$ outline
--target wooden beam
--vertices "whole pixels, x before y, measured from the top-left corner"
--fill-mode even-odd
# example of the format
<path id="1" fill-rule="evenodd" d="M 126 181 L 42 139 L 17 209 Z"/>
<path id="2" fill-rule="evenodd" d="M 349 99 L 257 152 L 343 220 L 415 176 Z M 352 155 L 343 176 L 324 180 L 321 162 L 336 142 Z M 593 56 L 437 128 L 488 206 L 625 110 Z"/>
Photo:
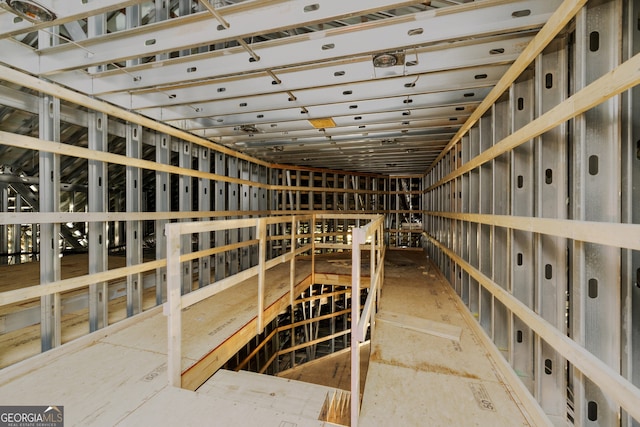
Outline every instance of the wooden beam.
<path id="1" fill-rule="evenodd" d="M 261 240 L 255 239 L 242 242 L 235 243 L 204 250 L 194 252 L 186 254 L 180 256 L 181 261 L 187 261 L 199 258 L 216 254 L 228 251 L 258 244 Z"/>
<path id="2" fill-rule="evenodd" d="M 294 301 L 294 305 L 296 305 L 307 302 L 312 301 L 314 301 L 332 296 L 336 296 L 341 295 L 348 293 L 350 293 L 350 289 L 349 291 L 346 287 L 344 289 L 337 291 L 313 295 L 309 297 L 298 299 Z M 315 283 L 318 284 L 320 283 Z"/>
<path id="3" fill-rule="evenodd" d="M 278 326 L 278 328 L 281 332 L 295 327 L 301 326 L 320 321 L 347 314 L 350 312 L 350 309 L 345 309 L 340 311 L 339 311 L 320 316 L 299 321 L 295 323 L 291 324 Z"/>
<path id="4" fill-rule="evenodd" d="M 640 250 L 640 224 L 612 223 L 558 219 L 510 216 L 506 215 L 473 214 L 463 213 L 440 212 L 427 212 L 428 215 L 489 225 L 537 233 L 591 243 L 636 250 Z"/>
<path id="5" fill-rule="evenodd" d="M 137 167 L 149 170 L 164 172 L 195 177 L 245 185 L 263 188 L 270 188 L 270 185 L 237 178 L 232 178 L 222 175 L 160 163 L 153 161 L 132 158 L 122 155 L 101 151 L 97 151 L 64 143 L 43 140 L 24 135 L 20 135 L 2 131 L 0 131 L 0 143 L 11 146 L 22 148 L 47 152 L 79 158 L 102 161 L 114 164 Z M 4 67 L 0 64 L 0 71 Z"/>
<path id="6" fill-rule="evenodd" d="M 22 302 L 46 295 L 65 292 L 89 286 L 89 284 L 117 279 L 129 275 L 157 269 L 166 266 L 166 260 L 164 259 L 139 264 L 132 266 L 113 269 L 98 273 L 74 277 L 58 281 L 25 288 L 2 292 L 0 294 L 0 306 Z"/>
<path id="7" fill-rule="evenodd" d="M 249 362 L 258 352 L 261 349 L 279 332 L 279 328 L 275 328 L 265 337 L 263 341 L 259 343 L 253 351 L 247 356 L 245 358 L 239 365 L 234 368 L 234 371 L 239 371 L 245 367 Z"/>
<path id="8" fill-rule="evenodd" d="M 317 284 L 321 284 L 343 286 L 351 288 L 351 276 L 347 274 L 333 274 L 329 273 L 315 272 L 315 281 Z M 368 288 L 369 284 L 367 280 L 361 280 L 360 288 Z"/>
<path id="9" fill-rule="evenodd" d="M 238 284 L 257 275 L 259 271 L 259 266 L 255 266 L 233 275 L 217 281 L 207 286 L 198 289 L 182 296 L 182 305 L 184 308 L 189 307 Z"/>
<path id="10" fill-rule="evenodd" d="M 347 329 L 334 334 L 319 338 L 306 342 L 297 345 L 289 348 L 283 349 L 278 352 L 280 355 L 289 353 L 293 351 L 299 350 L 334 338 L 345 335 L 351 332 L 351 331 Z"/>
<path id="11" fill-rule="evenodd" d="M 18 223 L 29 224 L 63 223 L 72 222 L 102 222 L 135 221 L 146 221 L 180 219 L 222 218 L 227 217 L 252 215 L 251 216 L 261 216 L 272 215 L 273 211 L 201 211 L 179 212 L 161 212 L 49 212 L 26 212 L 22 213 L 10 212 L 3 213 L 0 217 L 0 225 L 10 225 Z"/>

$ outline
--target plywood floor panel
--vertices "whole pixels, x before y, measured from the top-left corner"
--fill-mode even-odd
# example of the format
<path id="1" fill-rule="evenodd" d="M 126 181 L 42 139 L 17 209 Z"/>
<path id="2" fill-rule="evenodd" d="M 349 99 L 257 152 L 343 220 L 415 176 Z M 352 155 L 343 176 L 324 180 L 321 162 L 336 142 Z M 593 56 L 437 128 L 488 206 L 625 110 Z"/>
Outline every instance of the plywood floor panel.
<path id="1" fill-rule="evenodd" d="M 232 427 L 238 426 L 251 427 L 312 427 L 329 425 L 321 421 L 290 413 L 234 401 L 224 397 L 214 397 L 199 393 L 180 389 L 167 387 L 144 402 L 134 413 L 128 414 L 115 425 L 120 426 L 171 426 L 192 427 L 209 426 Z"/>
<path id="2" fill-rule="evenodd" d="M 267 408 L 277 412 L 290 414 L 307 419 L 317 420 L 321 413 L 327 394 L 334 392 L 333 388 L 308 383 L 243 371 L 237 372 L 225 370 L 220 370 L 209 380 L 198 389 L 197 393 L 204 394 L 219 399 L 225 399 L 235 403 L 245 403 L 257 408 Z"/>
<path id="3" fill-rule="evenodd" d="M 297 366 L 282 372 L 278 374 L 279 377 L 316 384 L 339 389 L 350 391 L 351 383 L 351 349 L 346 349 Z M 361 344 L 360 364 L 361 380 L 361 390 L 364 389 L 369 360 L 370 347 L 368 343 Z"/>
<path id="4" fill-rule="evenodd" d="M 300 410 L 307 398 L 301 390 L 287 405 L 289 389 L 256 381 L 257 389 L 251 390 L 251 381 L 238 383 L 238 396 L 232 397 L 233 380 L 227 379 L 217 386 L 203 387 L 201 393 L 167 387 L 166 319 L 158 308 L 152 313 L 124 320 L 126 327 L 109 334 L 96 333 L 95 340 L 66 351 L 64 346 L 54 358 L 45 353 L 0 371 L 0 400 L 3 404 L 44 405 L 65 405 L 66 425 L 245 425 L 249 426 L 324 425 L 314 418 L 320 395 L 308 401 L 306 410 Z M 450 426 L 454 425 L 505 426 L 531 425 L 502 382 L 481 342 L 461 315 L 452 290 L 428 265 L 422 253 L 388 251 L 387 280 L 382 292 L 380 308 L 462 328 L 459 342 L 380 322 L 376 323 L 363 399 L 361 425 Z M 231 291 L 184 311 L 184 367 L 194 362 L 207 347 L 224 342 L 232 329 L 252 322 L 257 304 L 257 285 L 253 279 Z M 267 306 L 277 298 L 287 298 L 289 264 L 275 267 L 268 280 Z M 331 271 L 337 267 L 330 262 L 325 271 Z M 309 273 L 300 267 L 298 277 Z M 276 402 L 274 398 L 280 395 L 284 399 Z M 79 325 L 79 319 L 71 319 Z"/>
<path id="5" fill-rule="evenodd" d="M 167 385 L 166 374 L 155 376 L 148 376 L 155 370 L 166 369 L 166 355 L 99 342 L 78 352 L 72 353 L 49 364 L 38 367 L 30 374 L 16 379 L 0 387 L 0 401 L 5 405 L 65 405 L 65 425 L 73 426 L 94 425 L 100 426 L 114 425 L 125 414 L 133 411 L 143 402 Z"/>
<path id="6" fill-rule="evenodd" d="M 0 370 L 0 400 L 3 404 L 38 405 L 65 405 L 65 426 L 149 425 L 148 420 L 157 420 L 157 425 L 202 425 L 207 416 L 224 412 L 226 406 L 211 403 L 216 400 L 185 390 L 176 390 L 169 387 L 166 369 L 167 357 L 167 320 L 159 308 L 138 317 L 129 318 L 113 326 L 118 330 L 113 333 L 106 333 L 102 330 L 81 339 L 87 342 L 79 346 L 61 347 Z M 257 316 L 257 278 L 252 278 L 184 311 L 183 316 L 183 368 L 190 366 L 213 346 L 225 343 L 236 327 L 247 325 Z M 279 425 L 283 420 L 301 425 L 323 425 L 323 423 L 274 408 L 253 408 L 247 403 L 237 405 L 236 423 L 227 425 Z M 288 303 L 289 279 L 289 263 L 276 266 L 267 273 L 265 307 L 284 300 Z M 310 263 L 304 262 L 298 267 L 296 277 L 301 280 L 310 274 Z M 39 326 L 32 327 L 34 336 L 26 338 L 28 342 L 39 344 Z M 71 328 L 81 328 L 86 319 L 79 316 L 71 321 Z M 262 423 L 273 418 L 275 424 Z M 184 404 L 176 406 L 174 399 Z M 187 409 L 191 407 L 195 410 L 192 414 Z"/>
<path id="7" fill-rule="evenodd" d="M 384 285 L 380 301 L 380 311 L 398 313 L 461 328 L 460 340 L 458 341 L 408 329 L 390 322 L 376 322 L 371 345 L 371 356 L 363 396 L 360 425 L 453 426 L 531 426 L 530 418 L 524 409 L 517 403 L 503 383 L 492 358 L 477 336 L 478 331 L 471 328 L 460 311 L 461 307 L 453 290 L 428 261 L 425 255 L 419 253 L 388 251 Z"/>

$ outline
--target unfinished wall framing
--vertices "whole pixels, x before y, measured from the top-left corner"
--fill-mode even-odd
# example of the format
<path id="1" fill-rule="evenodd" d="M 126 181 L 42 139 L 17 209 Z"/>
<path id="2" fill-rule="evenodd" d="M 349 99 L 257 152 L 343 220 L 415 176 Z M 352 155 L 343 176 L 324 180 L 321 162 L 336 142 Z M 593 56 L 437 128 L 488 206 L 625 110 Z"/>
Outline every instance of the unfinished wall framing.
<path id="1" fill-rule="evenodd" d="M 0 141 L 12 151 L 0 175 L 1 188 L 0 249 L 2 264 L 17 264 L 34 260 L 41 273 L 24 272 L 22 281 L 3 284 L 3 321 L 2 338 L 11 343 L 26 333 L 33 342 L 13 356 L 4 357 L 1 365 L 5 366 L 166 302 L 166 224 L 177 221 L 245 218 L 305 212 L 365 213 L 388 212 L 396 219 L 388 224 L 388 241 L 397 246 L 419 246 L 415 222 L 421 219 L 421 177 L 397 177 L 269 164 L 232 151 L 208 141 L 11 69 L 7 73 L 0 103 L 18 119 L 6 122 L 1 130 Z M 232 247 L 183 264 L 183 294 L 256 265 L 258 255 L 254 232 L 247 229 L 238 231 L 217 231 L 183 236 L 183 246 L 203 251 L 228 244 Z M 323 219 L 319 225 L 318 254 L 345 250 L 325 247 L 321 244 L 348 244 L 351 228 L 360 224 L 336 219 Z M 268 235 L 288 235 L 289 239 L 269 240 L 268 250 L 275 255 L 289 252 L 292 240 L 309 243 L 309 228 L 292 230 L 289 224 L 270 224 Z M 22 295 L 33 293 L 34 297 L 45 294 L 44 290 L 22 286 L 41 284 L 61 290 L 43 298 L 42 303 L 21 307 L 11 304 Z"/>
<path id="2" fill-rule="evenodd" d="M 624 397 L 615 391 L 630 384 L 639 385 L 640 290 L 636 273 L 640 265 L 638 184 L 640 175 L 637 113 L 640 28 L 636 25 L 639 1 L 603 1 L 565 2 L 576 13 L 573 21 L 564 9 L 565 21 L 551 19 L 537 37 L 541 52 L 532 51 L 528 67 L 524 64 L 505 75 L 494 96 L 489 96 L 424 178 L 426 248 L 467 306 L 550 418 L 586 426 L 633 425 L 639 424 L 629 413 L 637 408 L 637 388 Z"/>

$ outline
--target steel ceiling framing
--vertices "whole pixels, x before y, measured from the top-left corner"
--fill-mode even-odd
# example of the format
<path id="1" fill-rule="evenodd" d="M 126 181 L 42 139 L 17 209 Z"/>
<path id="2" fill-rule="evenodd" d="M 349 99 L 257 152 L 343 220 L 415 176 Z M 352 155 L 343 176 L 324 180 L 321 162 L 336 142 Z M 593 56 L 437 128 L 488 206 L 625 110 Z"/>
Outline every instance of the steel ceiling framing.
<path id="1" fill-rule="evenodd" d="M 443 133 L 458 127 L 506 69 L 559 4 L 559 0 L 540 2 L 535 0 L 463 2 L 431 2 L 375 0 L 360 3 L 329 0 L 315 3 L 277 0 L 245 1 L 228 4 L 213 2 L 208 9 L 199 2 L 156 0 L 154 8 L 141 1 L 92 1 L 73 7 L 62 1 L 41 2 L 58 16 L 50 25 L 20 22 L 8 11 L 0 8 L 0 47 L 6 64 L 147 116 L 265 160 L 301 164 L 306 150 L 331 137 L 336 158 L 341 154 L 341 140 L 353 144 L 369 137 L 408 139 L 419 136 L 415 128 Z M 384 151 L 391 163 L 404 165 L 396 171 L 377 163 L 355 159 L 327 164 L 319 160 L 304 162 L 311 166 L 367 172 L 421 173 L 436 157 L 408 157 L 407 148 L 400 142 L 397 151 Z M 403 116 L 408 111 L 417 117 L 423 108 L 463 105 L 464 113 L 446 114 L 441 121 Z M 403 52 L 406 58 L 400 65 L 387 68 L 373 68 L 371 56 L 380 52 Z M 319 131 L 308 122 L 309 118 L 335 117 L 336 128 Z M 243 126 L 255 126 L 261 133 L 252 135 L 241 130 Z M 125 16 L 126 24 L 114 27 L 114 16 Z M 459 92 L 466 90 L 475 97 L 459 99 Z M 42 35 L 35 39 L 28 36 L 37 30 Z M 397 110 L 397 118 L 383 115 Z M 55 36 L 65 32 L 72 40 Z M 305 150 L 292 149 L 305 143 Z M 137 16 L 144 9 L 149 15 Z"/>

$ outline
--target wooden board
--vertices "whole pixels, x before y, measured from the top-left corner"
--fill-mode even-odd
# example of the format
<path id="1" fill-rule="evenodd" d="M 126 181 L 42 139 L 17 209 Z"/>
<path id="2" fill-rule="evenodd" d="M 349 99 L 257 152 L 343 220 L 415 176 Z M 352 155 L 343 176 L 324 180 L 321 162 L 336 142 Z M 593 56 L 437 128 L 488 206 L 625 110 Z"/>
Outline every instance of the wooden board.
<path id="1" fill-rule="evenodd" d="M 321 385 L 344 390 L 350 391 L 351 359 L 350 348 L 337 352 L 294 367 L 278 374 L 279 377 Z M 361 346 L 360 366 L 361 378 L 361 390 L 364 389 L 366 375 L 368 367 L 370 347 L 368 343 L 363 343 Z"/>
<path id="2" fill-rule="evenodd" d="M 166 387 L 149 399 L 142 402 L 135 412 L 127 414 L 114 425 L 121 426 L 261 426 L 281 427 L 290 426 L 322 426 L 327 425 L 321 421 L 302 414 L 295 413 L 296 407 L 294 402 L 287 406 L 289 394 L 280 395 L 282 389 L 275 388 L 275 396 L 270 396 L 272 392 L 262 393 L 261 405 L 254 405 L 256 393 L 211 396 L 205 393 L 200 393 L 176 388 Z M 272 406 L 266 405 L 270 401 Z"/>
<path id="3" fill-rule="evenodd" d="M 249 405 L 253 408 L 269 408 L 281 413 L 293 414 L 306 419 L 318 420 L 328 392 L 332 393 L 334 389 L 330 387 L 243 371 L 236 372 L 225 370 L 220 370 L 196 391 L 218 399 L 224 399 Z"/>
<path id="4" fill-rule="evenodd" d="M 31 359 L 34 370 L 0 387 L 0 401 L 5 405 L 61 405 L 65 407 L 65 426 L 114 425 L 126 414 L 134 411 L 142 401 L 148 399 L 166 386 L 166 355 L 159 353 L 137 349 L 130 346 L 115 345 L 103 342 L 98 342 L 79 351 L 66 354 L 62 357 L 42 366 L 37 361 L 38 357 Z"/>

